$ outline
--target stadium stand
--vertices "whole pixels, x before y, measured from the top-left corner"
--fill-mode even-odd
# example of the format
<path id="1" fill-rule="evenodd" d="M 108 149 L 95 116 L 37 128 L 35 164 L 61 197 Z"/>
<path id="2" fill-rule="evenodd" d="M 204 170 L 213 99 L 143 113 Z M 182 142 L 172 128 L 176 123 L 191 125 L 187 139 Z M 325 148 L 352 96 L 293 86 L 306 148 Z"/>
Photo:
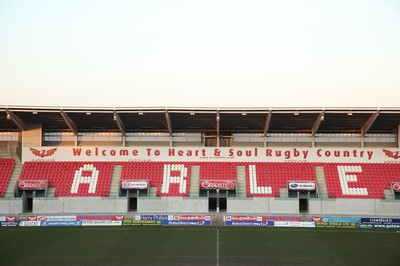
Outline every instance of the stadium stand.
<path id="1" fill-rule="evenodd" d="M 206 162 L 202 163 L 197 163 L 200 167 L 200 181 L 211 180 L 236 180 L 236 167 L 237 165 L 233 163 L 211 162 Z"/>
<path id="2" fill-rule="evenodd" d="M 4 197 L 5 192 L 9 183 L 9 181 L 11 177 L 12 172 L 14 168 L 14 163 L 15 163 L 14 159 L 8 158 L 1 158 L 0 161 L 0 197 Z"/>
<path id="3" fill-rule="evenodd" d="M 390 189 L 391 182 L 396 182 L 399 180 L 400 172 L 400 165 L 396 164 L 347 164 L 328 163 L 324 164 L 328 189 L 328 194 L 330 198 L 365 198 L 384 199 L 384 189 Z"/>
<path id="4" fill-rule="evenodd" d="M 106 162 L 26 162 L 21 172 L 20 180 L 45 180 L 49 181 L 49 186 L 55 188 L 55 192 L 54 196 L 59 197 L 87 197 L 96 196 L 107 197 L 109 194 L 114 163 Z"/>
<path id="5" fill-rule="evenodd" d="M 167 196 L 174 197 L 178 196 L 189 197 L 190 177 L 190 170 L 193 163 L 187 162 L 123 162 L 122 165 L 121 179 L 126 179 L 142 181 L 147 180 L 149 181 L 151 187 L 157 187 L 157 196 Z"/>
<path id="6" fill-rule="evenodd" d="M 55 188 L 55 196 L 60 197 L 83 196 L 98 196 L 107 197 L 109 194 L 113 169 L 114 165 L 122 165 L 121 179 L 128 180 L 149 181 L 151 187 L 157 187 L 157 197 L 189 197 L 190 177 L 191 166 L 200 166 L 200 180 L 236 180 L 236 166 L 246 166 L 246 186 L 247 197 L 280 197 L 279 188 L 287 188 L 288 181 L 309 181 L 316 182 L 315 165 L 324 167 L 329 198 L 359 198 L 384 199 L 384 189 L 390 189 L 391 182 L 398 182 L 400 174 L 400 164 L 382 164 L 300 163 L 262 163 L 258 162 L 250 163 L 204 162 L 199 163 L 189 162 L 123 162 L 119 163 L 111 162 L 26 162 L 21 173 L 20 180 L 49 180 L 49 186 Z M 0 193 L 3 198 L 14 164 L 14 159 L 0 159 L 0 166 L 2 170 Z"/>
<path id="7" fill-rule="evenodd" d="M 246 170 L 247 197 L 279 197 L 279 188 L 286 188 L 289 181 L 312 181 L 316 182 L 315 167 L 314 163 L 251 163 L 246 165 L 247 172 Z"/>

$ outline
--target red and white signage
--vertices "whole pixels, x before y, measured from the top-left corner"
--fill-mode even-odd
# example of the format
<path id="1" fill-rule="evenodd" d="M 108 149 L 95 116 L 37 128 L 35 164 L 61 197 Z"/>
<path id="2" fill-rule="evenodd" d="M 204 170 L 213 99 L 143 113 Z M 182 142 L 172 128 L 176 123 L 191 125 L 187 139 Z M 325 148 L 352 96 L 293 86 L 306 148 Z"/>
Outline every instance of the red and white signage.
<path id="1" fill-rule="evenodd" d="M 37 220 L 40 221 L 77 221 L 77 217 L 75 216 L 37 216 Z"/>
<path id="2" fill-rule="evenodd" d="M 8 222 L 13 222 L 17 221 L 17 217 L 15 216 L 6 216 L 6 219 L 4 219 Z"/>
<path id="3" fill-rule="evenodd" d="M 236 181 L 218 180 L 206 180 L 208 181 L 203 181 L 200 183 L 200 187 L 201 189 L 212 190 L 220 189 L 225 190 L 234 190 L 236 187 Z"/>
<path id="4" fill-rule="evenodd" d="M 400 163 L 400 149 L 362 148 L 338 148 L 334 147 L 322 148 L 286 147 L 271 147 L 266 148 L 256 147 L 221 147 L 217 148 L 211 147 L 135 147 L 109 146 L 70 147 L 22 147 L 22 154 L 23 163 L 27 161 L 82 161 L 86 162 L 101 161 L 112 161 L 116 162 L 125 161 L 151 162 L 176 161 L 207 162 L 207 161 L 224 162 L 284 162 L 288 161 L 293 162 L 324 162 L 357 163 L 383 163 L 387 162 Z"/>
<path id="5" fill-rule="evenodd" d="M 20 181 L 19 179 L 18 184 L 18 189 L 21 190 L 44 190 L 46 189 L 48 185 L 48 181 L 40 180 L 28 180 Z"/>
<path id="6" fill-rule="evenodd" d="M 149 185 L 148 181 L 134 181 L 124 180 L 122 181 L 121 182 L 121 188 L 124 189 L 143 189 L 147 189 Z"/>
<path id="7" fill-rule="evenodd" d="M 314 182 L 289 182 L 288 185 L 289 190 L 315 190 L 316 188 L 316 183 Z"/>
<path id="8" fill-rule="evenodd" d="M 400 192 L 400 182 L 394 182 L 396 183 L 392 183 L 392 187 L 395 192 Z"/>
<path id="9" fill-rule="evenodd" d="M 123 221 L 125 217 L 123 216 L 125 215 L 78 215 L 80 216 L 76 216 L 76 220 L 79 221 Z"/>

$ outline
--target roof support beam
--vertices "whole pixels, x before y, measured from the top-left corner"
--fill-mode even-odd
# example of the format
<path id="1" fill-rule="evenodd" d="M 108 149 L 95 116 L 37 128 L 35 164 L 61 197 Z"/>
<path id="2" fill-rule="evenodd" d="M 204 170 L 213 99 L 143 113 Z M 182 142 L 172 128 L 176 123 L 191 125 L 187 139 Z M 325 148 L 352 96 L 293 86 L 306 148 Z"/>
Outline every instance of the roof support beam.
<path id="1" fill-rule="evenodd" d="M 68 114 L 61 110 L 61 115 L 64 119 L 66 123 L 75 136 L 78 136 L 78 129 L 75 123 L 68 115 Z"/>
<path id="2" fill-rule="evenodd" d="M 167 123 L 168 131 L 171 138 L 172 136 L 172 124 L 169 113 L 166 109 L 165 114 L 165 115 Z"/>
<path id="3" fill-rule="evenodd" d="M 365 136 L 365 135 L 373 124 L 379 115 L 379 111 L 377 111 L 373 114 L 372 114 L 365 124 L 363 126 L 361 129 L 361 135 L 364 136 Z"/>
<path id="4" fill-rule="evenodd" d="M 319 127 L 322 121 L 324 121 L 324 112 L 321 112 L 319 115 L 312 128 L 312 147 L 315 147 L 315 135 L 318 130 Z"/>
<path id="5" fill-rule="evenodd" d="M 267 143 L 267 135 L 269 128 L 272 115 L 272 113 L 273 112 L 269 111 L 266 117 L 266 119 L 264 127 L 264 147 L 266 147 Z"/>
<path id="6" fill-rule="evenodd" d="M 165 110 L 165 115 L 167 123 L 168 130 L 170 138 L 170 147 L 172 147 L 173 143 L 172 139 L 173 139 L 172 133 L 173 134 L 172 128 L 172 124 L 168 110 Z"/>
<path id="7" fill-rule="evenodd" d="M 379 110 L 370 116 L 370 117 L 367 121 L 363 126 L 361 129 L 361 147 L 363 148 L 365 144 L 364 137 L 365 139 L 365 135 L 373 124 L 379 115 Z"/>
<path id="8" fill-rule="evenodd" d="M 218 109 L 216 117 L 216 126 L 217 128 L 216 127 L 217 133 L 217 147 L 221 146 L 220 145 L 220 112 Z"/>
<path id="9" fill-rule="evenodd" d="M 122 137 L 123 146 L 125 146 L 126 134 L 126 129 L 124 124 L 119 115 L 116 111 L 114 111 L 113 116 L 114 121 L 116 122 L 120 131 L 121 131 Z"/>
<path id="10" fill-rule="evenodd" d="M 26 126 L 25 122 L 20 119 L 14 112 L 8 110 L 6 111 L 7 115 L 7 118 L 12 120 L 17 126 L 21 131 L 25 131 L 26 130 Z"/>

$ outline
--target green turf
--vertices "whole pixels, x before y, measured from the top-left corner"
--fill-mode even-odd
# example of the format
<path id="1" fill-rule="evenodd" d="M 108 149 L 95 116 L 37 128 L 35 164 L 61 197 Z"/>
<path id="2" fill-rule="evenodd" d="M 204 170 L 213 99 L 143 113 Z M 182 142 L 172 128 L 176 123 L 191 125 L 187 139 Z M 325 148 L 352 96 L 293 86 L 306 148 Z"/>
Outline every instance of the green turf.
<path id="1" fill-rule="evenodd" d="M 250 265 L 400 265 L 399 249 L 400 239 L 400 233 L 393 231 L 310 229 L 256 228 L 232 228 L 212 227 L 208 228 L 164 227 L 81 227 L 75 228 L 58 227 L 54 228 L 0 228 L 0 265 L 158 265 L 162 264 L 179 265 Z"/>

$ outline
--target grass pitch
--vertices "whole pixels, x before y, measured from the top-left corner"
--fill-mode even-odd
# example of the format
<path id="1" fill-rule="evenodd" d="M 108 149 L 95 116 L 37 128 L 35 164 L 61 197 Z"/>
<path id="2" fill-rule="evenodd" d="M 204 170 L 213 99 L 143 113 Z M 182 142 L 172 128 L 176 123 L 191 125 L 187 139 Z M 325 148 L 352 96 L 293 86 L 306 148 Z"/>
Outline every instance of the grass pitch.
<path id="1" fill-rule="evenodd" d="M 71 228 L 67 227 L 11 228 L 0 228 L 0 265 L 162 265 L 347 265 L 400 265 L 400 234 L 395 231 L 342 229 L 256 228 L 239 228 L 215 227 L 203 228 L 181 227 L 145 227 L 133 226 L 131 227 L 83 227 Z"/>

